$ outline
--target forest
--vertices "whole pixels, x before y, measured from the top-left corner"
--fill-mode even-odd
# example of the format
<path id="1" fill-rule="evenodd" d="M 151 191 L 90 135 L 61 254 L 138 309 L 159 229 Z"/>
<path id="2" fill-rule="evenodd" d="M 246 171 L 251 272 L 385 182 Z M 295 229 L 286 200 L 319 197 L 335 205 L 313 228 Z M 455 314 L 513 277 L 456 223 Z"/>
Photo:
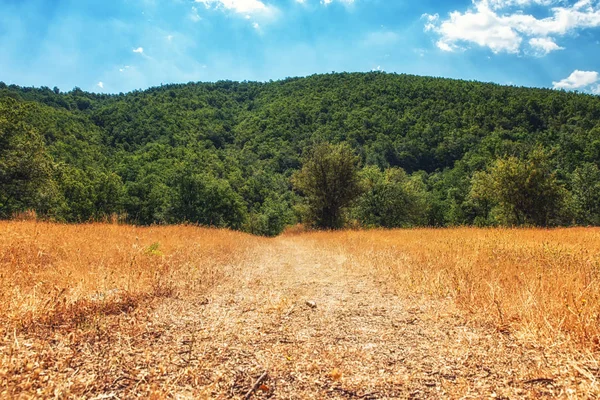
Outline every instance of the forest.
<path id="1" fill-rule="evenodd" d="M 187 223 L 229 228 L 274 237 L 296 222 L 326 228 L 353 227 L 538 226 L 600 225 L 600 96 L 579 93 L 378 72 L 366 73 L 336 73 L 266 82 L 231 82 L 172 84 L 124 94 L 94 94 L 76 88 L 66 93 L 55 87 L 30 88 L 0 83 L 0 219 L 9 219 L 31 209 L 39 218 L 61 222 L 117 221 L 141 225 Z"/>

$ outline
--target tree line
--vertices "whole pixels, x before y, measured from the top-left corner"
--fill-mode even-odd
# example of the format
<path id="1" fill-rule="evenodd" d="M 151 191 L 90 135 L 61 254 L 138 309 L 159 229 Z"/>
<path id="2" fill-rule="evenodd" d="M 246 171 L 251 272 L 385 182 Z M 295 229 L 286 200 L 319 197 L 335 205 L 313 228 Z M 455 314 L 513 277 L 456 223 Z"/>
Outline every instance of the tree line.
<path id="1" fill-rule="evenodd" d="M 577 93 L 375 72 L 328 74 L 263 83 L 226 81 L 162 86 L 124 94 L 105 95 L 86 92 L 76 88 L 68 92 L 47 88 L 28 88 L 0 83 L 0 218 L 9 218 L 25 210 L 35 210 L 40 217 L 65 222 L 104 220 L 116 216 L 125 222 L 145 225 L 185 222 L 243 230 L 262 235 L 277 235 L 288 225 L 300 222 L 320 227 L 335 228 L 345 226 L 390 227 L 475 225 L 543 226 L 600 224 L 600 97 Z"/>

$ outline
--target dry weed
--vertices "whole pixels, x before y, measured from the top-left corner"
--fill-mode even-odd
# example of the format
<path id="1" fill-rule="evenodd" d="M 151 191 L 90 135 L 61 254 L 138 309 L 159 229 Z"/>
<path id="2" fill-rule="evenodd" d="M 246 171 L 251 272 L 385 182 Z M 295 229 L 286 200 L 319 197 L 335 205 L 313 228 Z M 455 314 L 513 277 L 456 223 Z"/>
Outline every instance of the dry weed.
<path id="1" fill-rule="evenodd" d="M 95 398 L 243 398 L 266 370 L 269 374 L 252 395 L 259 398 L 365 398 L 556 397 L 594 396 L 598 394 L 600 320 L 600 229 L 515 230 L 509 229 L 424 229 L 389 231 L 304 232 L 300 226 L 278 239 L 265 239 L 228 231 L 185 226 L 140 228 L 107 224 L 65 225 L 23 221 L 0 223 L 0 398 L 16 397 Z"/>
<path id="2" fill-rule="evenodd" d="M 164 297 L 197 298 L 208 288 L 218 284 L 227 277 L 237 275 L 241 261 L 245 259 L 251 244 L 259 239 L 235 232 L 186 226 L 144 228 L 104 224 L 65 225 L 26 221 L 0 223 L 0 397 L 24 393 L 58 396 L 62 393 L 84 393 L 63 376 L 59 382 L 52 382 L 48 370 L 60 373 L 75 370 L 57 349 L 65 346 L 73 353 L 82 352 L 80 345 L 87 348 L 103 343 L 105 347 L 111 347 L 111 340 L 123 335 L 133 337 L 145 331 L 143 317 L 149 312 L 143 310 L 136 315 L 137 308 L 145 309 Z M 90 362 L 98 364 L 109 362 L 101 353 L 89 358 Z"/>
<path id="3" fill-rule="evenodd" d="M 395 289 L 398 294 L 412 297 L 419 296 L 426 298 L 449 298 L 476 320 L 492 323 L 501 331 L 510 331 L 522 339 L 546 345 L 569 345 L 580 349 L 599 350 L 600 343 L 600 228 L 577 228 L 546 230 L 538 229 L 492 229 L 458 228 L 454 229 L 432 229 L 355 231 L 334 233 L 314 233 L 307 236 L 327 246 L 335 246 L 349 257 L 347 263 L 352 267 L 370 270 L 376 279 Z"/>
<path id="4" fill-rule="evenodd" d="M 250 236 L 223 230 L 202 229 L 189 226 L 144 228 L 103 224 L 63 225 L 33 222 L 2 222 L 0 226 L 2 240 L 0 247 L 0 311 L 4 324 L 13 328 L 24 329 L 37 325 L 50 327 L 71 322 L 81 322 L 86 316 L 101 313 L 117 313 L 134 307 L 139 301 L 159 297 L 181 295 L 188 292 L 199 293 L 219 280 L 225 272 L 224 267 L 240 261 L 250 241 Z"/>

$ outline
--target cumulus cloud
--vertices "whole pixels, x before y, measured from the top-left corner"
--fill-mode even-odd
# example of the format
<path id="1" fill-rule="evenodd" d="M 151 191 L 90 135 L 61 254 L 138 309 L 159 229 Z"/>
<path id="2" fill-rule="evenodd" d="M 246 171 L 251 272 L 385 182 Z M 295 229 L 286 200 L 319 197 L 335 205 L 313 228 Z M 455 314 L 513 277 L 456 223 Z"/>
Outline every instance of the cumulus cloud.
<path id="1" fill-rule="evenodd" d="M 566 78 L 556 82 L 552 82 L 555 89 L 575 90 L 577 89 L 598 94 L 600 91 L 600 85 L 597 84 L 600 79 L 600 74 L 595 71 L 585 71 L 575 70 L 571 75 Z"/>
<path id="2" fill-rule="evenodd" d="M 545 37 L 541 38 L 532 38 L 529 40 L 529 44 L 537 53 L 541 55 L 545 55 L 553 51 L 565 49 L 559 46 L 555 43 L 553 39 Z"/>
<path id="3" fill-rule="evenodd" d="M 445 20 L 437 14 L 424 14 L 425 24 L 425 31 L 432 32 L 439 36 L 436 46 L 445 51 L 455 51 L 469 45 L 474 44 L 491 49 L 495 53 L 503 52 L 512 53 L 520 53 L 525 45 L 536 54 L 544 55 L 563 48 L 556 43 L 555 38 L 582 29 L 600 27 L 600 5 L 589 0 L 580 0 L 575 3 L 564 0 L 473 0 L 473 6 L 465 11 L 453 11 Z M 524 12 L 523 8 L 535 5 L 545 7 L 549 17 L 541 18 Z"/>
<path id="4" fill-rule="evenodd" d="M 135 49 L 133 49 L 134 54 L 135 53 L 142 54 L 144 53 L 144 51 L 143 47 L 139 47 Z"/>
<path id="5" fill-rule="evenodd" d="M 97 83 L 97 86 L 102 89 L 104 88 L 104 83 L 101 81 Z"/>

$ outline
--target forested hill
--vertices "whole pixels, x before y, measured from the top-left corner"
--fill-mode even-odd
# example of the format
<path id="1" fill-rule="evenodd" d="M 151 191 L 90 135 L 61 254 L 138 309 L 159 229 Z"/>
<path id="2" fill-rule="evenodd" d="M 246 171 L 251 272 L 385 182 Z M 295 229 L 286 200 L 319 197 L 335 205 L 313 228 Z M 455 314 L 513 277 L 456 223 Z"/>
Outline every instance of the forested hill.
<path id="1" fill-rule="evenodd" d="M 362 194 L 348 211 L 347 220 L 367 226 L 390 226 L 520 223 L 549 224 L 600 224 L 600 97 L 542 89 L 519 88 L 472 82 L 375 72 L 331 74 L 264 83 L 242 82 L 193 83 L 163 86 L 125 94 L 101 95 L 75 89 L 64 93 L 56 88 L 26 88 L 0 83 L 0 217 L 7 218 L 23 210 L 35 209 L 40 216 L 71 222 L 102 220 L 114 214 L 138 224 L 189 222 L 242 229 L 256 233 L 275 234 L 302 218 L 305 202 L 292 188 L 290 178 L 302 165 L 304 155 L 316 142 L 348 143 L 360 158 Z M 524 202 L 556 196 L 554 204 L 545 206 L 543 219 L 519 213 L 506 199 L 525 192 Z M 502 187 L 507 181 L 529 185 L 539 179 L 536 187 Z"/>

